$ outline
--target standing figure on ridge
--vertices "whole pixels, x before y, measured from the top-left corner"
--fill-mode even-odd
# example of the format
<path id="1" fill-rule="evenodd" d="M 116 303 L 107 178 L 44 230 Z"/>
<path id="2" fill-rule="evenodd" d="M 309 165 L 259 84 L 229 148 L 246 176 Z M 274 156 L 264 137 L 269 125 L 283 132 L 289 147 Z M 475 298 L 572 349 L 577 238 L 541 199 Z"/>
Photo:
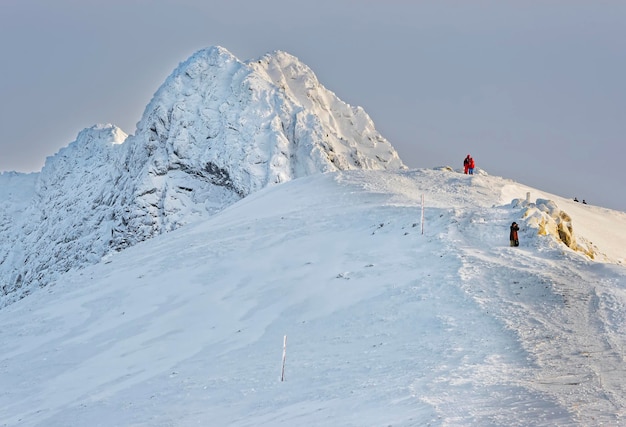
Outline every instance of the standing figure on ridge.
<path id="1" fill-rule="evenodd" d="M 469 157 L 469 168 L 468 170 L 470 175 L 473 175 L 474 170 L 475 166 L 475 163 L 473 158 L 471 157 Z"/>
<path id="2" fill-rule="evenodd" d="M 470 166 L 470 162 L 471 156 L 468 154 L 466 158 L 465 158 L 463 163 L 464 167 L 464 174 L 468 174 L 469 168 Z"/>
<path id="3" fill-rule="evenodd" d="M 519 227 L 517 223 L 515 222 L 514 221 L 510 227 L 510 246 L 515 246 L 515 247 L 519 246 L 518 233 Z"/>

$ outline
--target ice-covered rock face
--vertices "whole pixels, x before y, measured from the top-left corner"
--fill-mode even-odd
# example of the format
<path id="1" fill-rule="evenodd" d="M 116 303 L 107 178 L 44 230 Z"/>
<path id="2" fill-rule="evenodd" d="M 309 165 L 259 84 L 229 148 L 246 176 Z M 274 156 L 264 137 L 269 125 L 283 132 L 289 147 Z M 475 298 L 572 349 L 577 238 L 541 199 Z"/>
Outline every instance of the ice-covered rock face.
<path id="1" fill-rule="evenodd" d="M 198 52 L 179 65 L 158 90 L 146 108 L 134 135 L 128 136 L 114 125 L 99 125 L 83 130 L 75 141 L 50 158 L 34 182 L 31 202 L 20 200 L 19 221 L 12 206 L 3 207 L 0 234 L 6 244 L 0 246 L 0 306 L 54 280 L 57 274 L 98 261 L 109 251 L 118 250 L 208 216 L 262 188 L 311 174 L 350 169 L 405 169 L 393 147 L 375 129 L 371 120 L 361 108 L 349 106 L 321 85 L 311 70 L 294 57 L 278 51 L 244 63 L 223 48 L 212 47 Z"/>
<path id="2" fill-rule="evenodd" d="M 296 58 L 284 52 L 279 51 L 248 63 L 250 67 L 280 89 L 280 94 L 288 100 L 280 103 L 292 106 L 290 116 L 281 117 L 288 138 L 293 135 L 291 142 L 296 148 L 294 169 L 302 168 L 305 174 L 312 171 L 305 166 L 315 162 L 310 167 L 314 170 L 385 169 L 399 169 L 403 166 L 395 150 L 375 129 L 372 121 L 362 108 L 350 106 L 342 101 L 332 92 L 323 87 L 310 69 Z"/>
<path id="3" fill-rule="evenodd" d="M 0 245 L 0 307 L 28 293 L 33 289 L 53 281 L 56 275 L 80 266 L 97 262 L 109 251 L 111 221 L 116 195 L 112 185 L 118 175 L 117 167 L 122 145 L 127 136 L 122 130 L 112 125 L 98 125 L 80 132 L 75 142 L 59 151 L 56 155 L 48 158 L 40 174 L 32 174 L 34 178 L 28 203 L 21 203 L 8 220 L 11 226 L 0 230 L 2 241 Z M 2 180 L 9 188 L 15 185 L 6 181 L 3 175 Z"/>
<path id="4" fill-rule="evenodd" d="M 178 67 L 157 92 L 144 113 L 133 142 L 134 147 L 133 160 L 141 162 L 148 156 L 149 172 L 160 175 L 176 169 L 194 170 L 244 196 L 263 187 L 314 173 L 350 169 L 397 169 L 403 166 L 394 149 L 375 129 L 371 120 L 361 108 L 350 107 L 321 85 L 311 70 L 292 56 L 282 52 L 267 55 L 258 60 L 242 63 L 223 48 L 211 48 L 198 52 Z"/>
<path id="5" fill-rule="evenodd" d="M 124 176 L 122 185 L 131 193 L 135 208 L 121 213 L 121 221 L 124 225 L 114 237 L 115 245 L 119 247 L 174 229 L 208 213 L 212 213 L 264 187 L 315 173 L 353 169 L 398 169 L 404 167 L 393 147 L 376 131 L 371 120 L 362 109 L 350 107 L 321 85 L 311 70 L 292 56 L 281 51 L 244 64 L 223 48 L 213 47 L 198 52 L 179 66 L 159 89 L 147 107 L 136 133 L 127 143 L 126 168 L 129 172 Z"/>
<path id="6" fill-rule="evenodd" d="M 513 200 L 513 205 L 525 208 L 524 216 L 526 224 L 532 229 L 536 229 L 538 234 L 542 236 L 550 236 L 556 241 L 564 244 L 571 249 L 583 253 L 593 260 L 596 255 L 596 248 L 584 239 L 576 239 L 571 217 L 565 212 L 560 209 L 554 201 L 545 199 L 537 199 L 535 203 L 520 199 Z"/>

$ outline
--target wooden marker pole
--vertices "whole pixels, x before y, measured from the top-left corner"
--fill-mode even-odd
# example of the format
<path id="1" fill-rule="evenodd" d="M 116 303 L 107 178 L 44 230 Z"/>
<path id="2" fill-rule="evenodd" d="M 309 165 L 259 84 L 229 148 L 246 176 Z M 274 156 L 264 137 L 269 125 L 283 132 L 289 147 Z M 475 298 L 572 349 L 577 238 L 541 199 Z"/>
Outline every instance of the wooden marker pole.
<path id="1" fill-rule="evenodd" d="M 424 195 L 422 195 L 421 200 L 421 233 L 423 236 L 424 232 Z"/>
<path id="2" fill-rule="evenodd" d="M 286 351 L 286 347 L 287 337 L 285 334 L 284 338 L 283 351 L 282 362 L 281 377 L 281 381 L 282 383 L 285 379 L 285 371 Z"/>

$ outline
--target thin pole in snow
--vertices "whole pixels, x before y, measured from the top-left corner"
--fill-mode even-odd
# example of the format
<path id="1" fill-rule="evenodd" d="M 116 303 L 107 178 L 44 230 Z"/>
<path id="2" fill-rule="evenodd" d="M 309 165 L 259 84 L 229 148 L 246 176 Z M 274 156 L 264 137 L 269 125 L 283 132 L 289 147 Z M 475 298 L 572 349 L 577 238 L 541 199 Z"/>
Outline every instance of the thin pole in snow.
<path id="1" fill-rule="evenodd" d="M 286 353 L 286 349 L 287 335 L 284 336 L 283 352 L 282 361 L 281 377 L 281 381 L 282 383 L 285 379 L 285 369 Z"/>
<path id="2" fill-rule="evenodd" d="M 421 200 L 421 233 L 423 236 L 424 232 L 424 196 L 422 193 Z"/>

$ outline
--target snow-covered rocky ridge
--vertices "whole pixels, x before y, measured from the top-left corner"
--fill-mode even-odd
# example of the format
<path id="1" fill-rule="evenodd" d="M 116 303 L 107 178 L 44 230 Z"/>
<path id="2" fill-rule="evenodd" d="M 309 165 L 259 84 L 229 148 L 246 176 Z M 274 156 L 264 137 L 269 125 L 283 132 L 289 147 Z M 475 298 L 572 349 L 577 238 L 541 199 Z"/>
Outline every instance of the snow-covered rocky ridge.
<path id="1" fill-rule="evenodd" d="M 405 168 L 392 145 L 377 132 L 371 119 L 361 108 L 349 106 L 320 84 L 313 72 L 296 58 L 284 52 L 277 52 L 243 63 L 222 47 L 211 47 L 198 52 L 179 65 L 158 90 L 146 108 L 134 135 L 128 136 L 114 125 L 98 125 L 81 131 L 76 140 L 47 160 L 42 172 L 23 177 L 14 173 L 0 175 L 0 186 L 23 179 L 25 190 L 20 197 L 6 198 L 0 210 L 0 229 L 2 240 L 0 248 L 0 307 L 54 281 L 58 274 L 99 261 L 105 255 L 212 215 L 238 200 L 263 188 L 315 173 L 354 169 L 397 170 Z"/>

